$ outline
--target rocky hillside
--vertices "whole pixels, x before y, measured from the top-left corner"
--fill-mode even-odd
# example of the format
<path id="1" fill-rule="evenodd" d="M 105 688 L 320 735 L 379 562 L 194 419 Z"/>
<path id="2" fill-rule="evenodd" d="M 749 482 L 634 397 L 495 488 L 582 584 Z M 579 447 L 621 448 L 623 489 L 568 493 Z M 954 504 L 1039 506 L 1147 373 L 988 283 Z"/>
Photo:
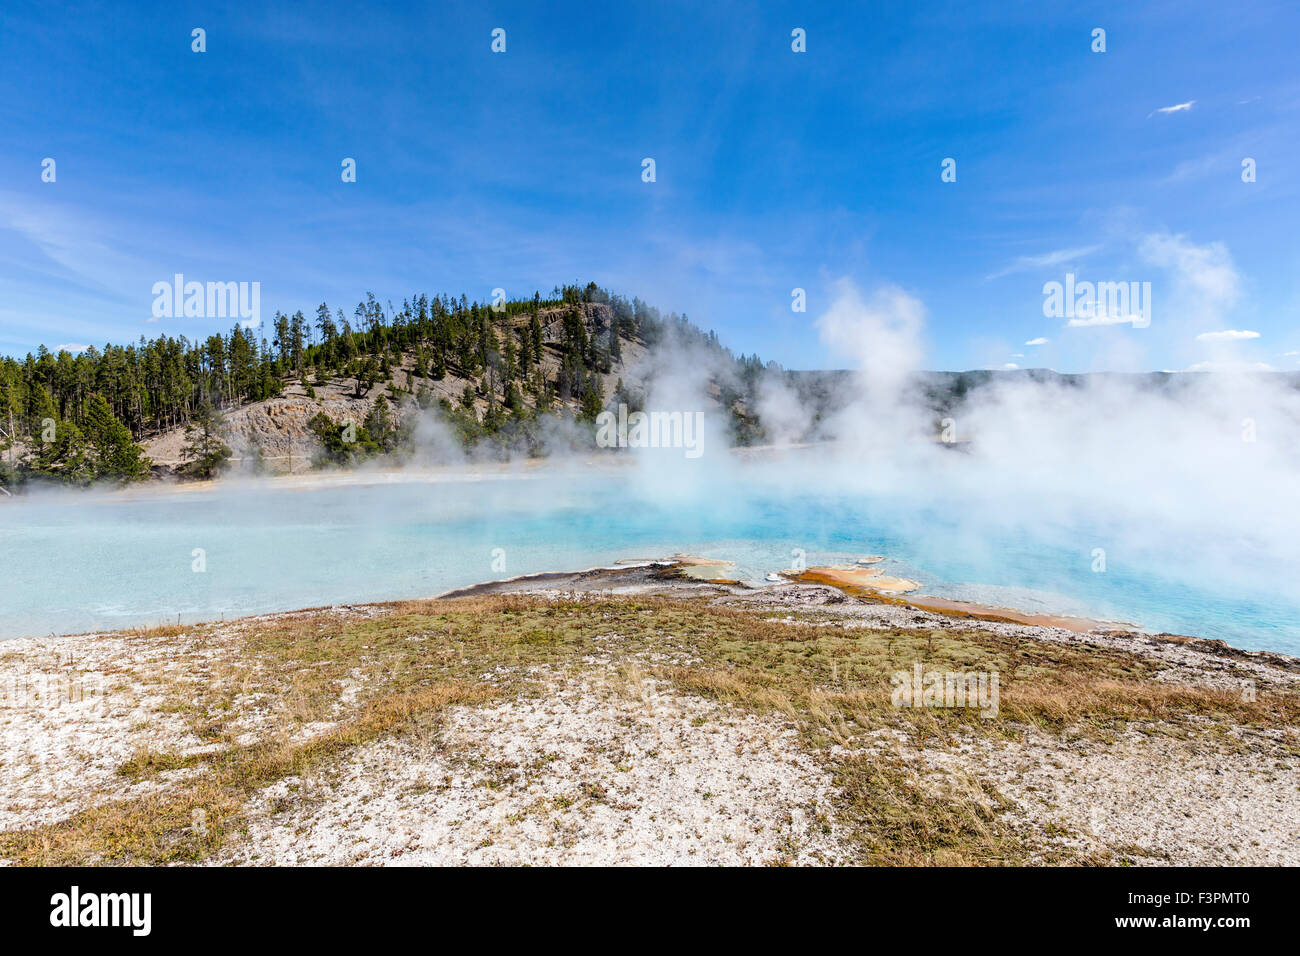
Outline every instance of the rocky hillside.
<path id="1" fill-rule="evenodd" d="M 236 464 L 259 450 L 267 469 L 273 472 L 299 472 L 309 467 L 317 442 L 308 422 L 322 412 L 338 423 L 361 425 L 381 396 L 392 405 L 397 418 L 418 413 L 416 394 L 427 388 L 424 405 L 442 402 L 461 407 L 467 386 L 473 391 L 474 414 L 481 419 L 492 403 L 501 404 L 506 396 L 489 375 L 465 376 L 451 370 L 440 380 L 415 375 L 415 353 L 403 353 L 401 364 L 392 365 L 390 378 L 367 389 L 354 377 L 309 378 L 309 385 L 287 381 L 280 396 L 253 402 L 224 411 L 225 439 L 234 451 Z M 553 381 L 559 376 L 564 358 L 563 329 L 565 317 L 578 308 L 589 336 L 606 340 L 612 328 L 614 310 L 604 303 L 584 303 L 540 310 L 543 350 L 538 366 L 544 380 Z M 628 379 L 643 362 L 648 346 L 638 335 L 620 335 L 621 359 L 612 361 L 609 373 L 597 372 L 605 397 L 612 396 L 620 379 Z M 186 438 L 183 426 L 165 431 L 141 443 L 153 463 L 171 468 L 182 464 Z M 550 409 L 552 413 L 575 414 L 579 404 L 574 398 L 554 397 Z M 526 328 L 532 316 L 523 313 L 507 320 L 514 329 Z"/>

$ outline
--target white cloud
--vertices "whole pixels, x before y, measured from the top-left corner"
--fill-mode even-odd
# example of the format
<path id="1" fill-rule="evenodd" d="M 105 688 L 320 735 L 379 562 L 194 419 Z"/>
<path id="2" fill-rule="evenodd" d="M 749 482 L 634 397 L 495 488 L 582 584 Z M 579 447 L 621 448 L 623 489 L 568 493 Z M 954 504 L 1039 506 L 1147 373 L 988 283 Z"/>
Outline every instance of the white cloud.
<path id="1" fill-rule="evenodd" d="M 1040 346 L 1046 344 L 1049 340 L 1044 337 L 1037 337 L 1023 343 L 1027 346 Z"/>
<path id="2" fill-rule="evenodd" d="M 1275 371 L 1274 367 L 1266 363 L 1260 362 L 1252 362 L 1230 361 L 1225 362 L 1203 361 L 1188 367 L 1187 371 L 1243 372 L 1248 371 Z"/>
<path id="3" fill-rule="evenodd" d="M 1181 160 L 1162 182 L 1177 183 L 1197 180 L 1210 176 L 1216 176 L 1226 169 L 1239 170 L 1241 158 L 1254 152 L 1253 140 L 1247 137 L 1237 137 L 1223 145 L 1223 147 L 1213 152 L 1193 158 Z"/>
<path id="4" fill-rule="evenodd" d="M 1065 263 L 1073 262 L 1102 248 L 1098 245 L 1061 249 L 1035 256 L 1020 256 L 1000 270 L 988 276 L 990 280 L 1014 273 L 1059 265 Z"/>
<path id="5" fill-rule="evenodd" d="M 1201 333 L 1196 336 L 1197 341 L 1216 342 L 1256 339 L 1260 337 L 1260 333 L 1248 330 L 1224 330 Z"/>
<path id="6" fill-rule="evenodd" d="M 91 346 L 84 344 L 66 343 L 55 346 L 52 351 L 57 355 L 60 352 L 65 351 L 71 354 L 76 354 L 88 350 Z"/>
<path id="7" fill-rule="evenodd" d="M 1235 303 L 1240 293 L 1241 280 L 1227 247 L 1220 241 L 1197 246 L 1181 234 L 1175 235 L 1166 232 L 1146 235 L 1139 245 L 1139 253 L 1148 264 L 1172 270 L 1179 301 L 1173 311 L 1199 323 L 1217 323 L 1223 313 Z"/>
<path id="8" fill-rule="evenodd" d="M 1142 316 L 1134 314 L 1122 315 L 1111 315 L 1103 313 L 1097 313 L 1084 317 L 1071 318 L 1067 323 L 1067 327 L 1081 328 L 1111 326 L 1125 324 L 1140 324 L 1146 321 Z"/>
<path id="9" fill-rule="evenodd" d="M 1007 363 L 1003 365 L 1003 370 L 1019 370 L 1019 365 L 1012 363 Z"/>
<path id="10" fill-rule="evenodd" d="M 1196 101 L 1192 100 L 1171 106 L 1158 108 L 1151 113 L 1148 118 L 1157 114 L 1170 114 L 1180 112 L 1190 111 Z"/>

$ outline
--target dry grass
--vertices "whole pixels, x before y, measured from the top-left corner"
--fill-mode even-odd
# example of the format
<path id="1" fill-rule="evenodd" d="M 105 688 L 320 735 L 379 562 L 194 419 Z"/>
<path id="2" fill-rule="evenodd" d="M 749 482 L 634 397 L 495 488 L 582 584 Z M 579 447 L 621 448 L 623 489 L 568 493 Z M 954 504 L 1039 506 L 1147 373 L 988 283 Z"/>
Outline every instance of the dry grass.
<path id="1" fill-rule="evenodd" d="M 224 749 L 208 756 L 184 758 L 152 753 L 123 765 L 123 773 L 143 775 L 181 768 L 201 768 L 204 772 L 161 793 L 90 808 L 65 821 L 46 827 L 0 834 L 0 854 L 16 863 L 46 866 L 114 863 L 155 865 L 198 861 L 220 846 L 237 822 L 244 804 L 257 790 L 287 776 L 303 774 L 311 767 L 383 735 L 401 731 L 451 705 L 479 703 L 495 695 L 489 690 L 448 684 L 396 695 L 368 705 L 361 713 L 336 728 L 295 746 L 280 739 Z"/>
<path id="2" fill-rule="evenodd" d="M 999 796 L 970 781 L 937 789 L 877 743 L 882 730 L 921 745 L 943 746 L 959 735 L 1016 736 L 1028 725 L 1058 734 L 1110 736 L 1133 722 L 1178 735 L 1204 732 L 1204 727 L 1294 725 L 1300 717 L 1297 695 L 1268 693 L 1251 703 L 1231 693 L 1152 681 L 1161 663 L 1097 647 L 1050 644 L 978 631 L 875 631 L 826 625 L 790 626 L 753 613 L 682 600 L 631 598 L 556 601 L 512 595 L 401 603 L 355 612 L 321 610 L 218 625 L 158 628 L 131 635 L 143 643 L 171 642 L 196 658 L 192 675 L 171 680 L 165 711 L 182 714 L 208 749 L 189 753 L 140 751 L 119 769 L 128 779 L 160 784 L 145 796 L 93 806 L 60 823 L 0 834 L 0 856 L 26 864 L 199 862 L 240 831 L 243 807 L 258 790 L 289 776 L 303 777 L 360 744 L 395 733 L 434 733 L 441 709 L 536 692 L 535 668 L 580 670 L 589 654 L 615 654 L 628 694 L 640 693 L 643 675 L 667 678 L 683 693 L 702 695 L 755 711 L 780 714 L 800 728 L 805 745 L 832 765 L 841 795 L 839 811 L 865 863 L 1020 863 L 1035 851 L 1001 823 Z M 901 709 L 891 706 L 891 675 L 917 663 L 928 670 L 997 672 L 1000 676 L 1000 717 L 983 720 L 975 709 Z"/>

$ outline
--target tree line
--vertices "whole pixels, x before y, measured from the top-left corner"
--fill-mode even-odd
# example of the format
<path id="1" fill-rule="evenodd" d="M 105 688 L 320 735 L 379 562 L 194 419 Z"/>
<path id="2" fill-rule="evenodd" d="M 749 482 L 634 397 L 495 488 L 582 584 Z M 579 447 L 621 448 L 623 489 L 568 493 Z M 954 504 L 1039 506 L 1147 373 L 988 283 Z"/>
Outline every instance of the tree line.
<path id="1" fill-rule="evenodd" d="M 731 359 L 712 332 L 701 331 L 684 316 L 664 315 L 636 297 L 630 300 L 592 284 L 556 286 L 550 295 L 483 303 L 445 294 L 420 294 L 404 300 L 399 307 L 368 294 L 349 315 L 322 302 L 312 315 L 275 313 L 273 320 L 253 330 L 237 324 L 227 333 L 193 339 L 165 334 L 131 344 L 91 347 L 75 355 L 41 346 L 23 359 L 0 358 L 0 485 L 11 487 L 33 479 L 83 484 L 99 480 L 129 481 L 148 476 L 150 467 L 137 442 L 178 427 L 187 428 L 187 456 L 199 476 L 218 470 L 231 456 L 219 446 L 223 411 L 280 395 L 295 380 L 314 396 L 313 384 L 347 379 L 359 398 L 404 368 L 415 382 L 437 382 L 452 374 L 468 382 L 457 408 L 444 401 L 466 443 L 503 432 L 508 434 L 558 404 L 578 403 L 580 420 L 593 421 L 606 402 L 600 379 L 621 361 L 624 342 L 638 339 L 651 346 L 671 335 L 689 347 L 710 349 Z M 593 328 L 584 304 L 607 305 L 612 319 L 604 329 Z M 743 381 L 762 365 L 756 357 L 736 360 Z M 428 408 L 433 399 L 412 387 L 411 400 Z M 559 363 L 553 375 L 542 367 L 548 349 Z M 329 429 L 313 427 L 326 448 L 332 447 Z M 474 410 L 476 397 L 487 403 L 482 419 Z M 398 440 L 385 433 L 376 448 Z M 620 399 L 634 398 L 620 384 Z"/>

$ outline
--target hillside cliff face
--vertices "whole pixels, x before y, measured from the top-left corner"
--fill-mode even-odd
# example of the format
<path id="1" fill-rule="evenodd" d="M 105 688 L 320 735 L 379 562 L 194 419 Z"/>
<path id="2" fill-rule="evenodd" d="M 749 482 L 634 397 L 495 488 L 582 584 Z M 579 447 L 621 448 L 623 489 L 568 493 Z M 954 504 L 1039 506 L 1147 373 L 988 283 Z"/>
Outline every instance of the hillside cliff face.
<path id="1" fill-rule="evenodd" d="M 309 378 L 309 388 L 298 382 L 286 383 L 282 395 L 224 410 L 225 440 L 234 451 L 236 463 L 259 453 L 269 471 L 300 471 L 307 467 L 319 444 L 309 424 L 312 418 L 321 412 L 340 424 L 362 425 L 381 395 L 390 405 L 397 421 L 419 412 L 416 396 L 420 393 L 426 408 L 444 401 L 454 407 L 463 407 L 467 387 L 472 390 L 474 415 L 481 420 L 493 403 L 500 405 L 505 400 L 504 390 L 489 372 L 470 377 L 450 370 L 440 379 L 416 375 L 416 354 L 407 351 L 392 367 L 390 379 L 359 389 L 356 377 Z M 580 303 L 538 311 L 543 349 L 537 367 L 544 381 L 554 382 L 560 374 L 565 355 L 564 328 L 566 318 L 578 311 L 587 336 L 608 341 L 616 317 L 612 307 L 602 303 Z M 647 345 L 638 336 L 620 335 L 620 358 L 611 359 L 609 372 L 596 371 L 604 397 L 611 398 L 619 380 L 627 377 L 646 355 Z M 182 463 L 186 440 L 184 428 L 177 427 L 141 442 L 153 463 L 172 468 Z M 580 404 L 572 397 L 557 395 L 541 402 L 553 413 L 572 414 Z M 530 324 L 531 314 L 511 316 L 504 322 L 521 334 Z"/>
<path id="2" fill-rule="evenodd" d="M 757 356 L 737 356 L 682 314 L 665 314 L 636 297 L 629 299 L 592 283 L 556 286 L 550 296 L 473 303 L 464 296 L 416 294 L 396 306 L 368 293 L 350 315 L 323 302 L 311 313 L 281 313 L 251 329 L 237 322 L 224 334 L 176 327 L 131 344 L 88 348 L 77 354 L 41 347 L 21 361 L 0 356 L 0 489 L 43 484 L 85 485 L 166 476 L 211 477 L 233 462 L 259 470 L 292 470 L 309 461 L 343 467 L 384 455 L 401 461 L 447 442 L 490 455 L 544 455 L 558 447 L 588 448 L 595 436 L 589 427 L 603 409 L 625 403 L 635 411 L 651 398 L 717 410 L 738 445 L 762 439 L 753 408 L 758 380 L 767 370 Z"/>

